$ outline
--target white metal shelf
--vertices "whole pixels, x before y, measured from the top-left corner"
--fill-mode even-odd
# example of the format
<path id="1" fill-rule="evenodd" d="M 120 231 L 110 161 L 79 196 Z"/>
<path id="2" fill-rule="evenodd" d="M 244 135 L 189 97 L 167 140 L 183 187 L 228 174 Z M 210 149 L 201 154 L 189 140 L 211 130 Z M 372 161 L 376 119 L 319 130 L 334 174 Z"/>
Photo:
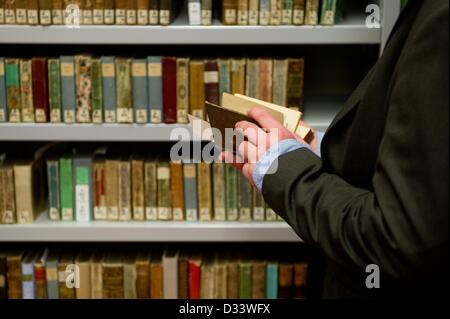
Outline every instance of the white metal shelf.
<path id="1" fill-rule="evenodd" d="M 82 222 L 75 222 L 49 221 L 44 212 L 34 224 L 0 225 L 0 242 L 96 242 L 179 242 L 189 241 L 198 242 L 302 242 L 297 234 L 284 222 L 175 222 L 171 221 L 167 222 L 160 221 L 156 222 L 145 221 L 115 222 L 102 221 Z"/>

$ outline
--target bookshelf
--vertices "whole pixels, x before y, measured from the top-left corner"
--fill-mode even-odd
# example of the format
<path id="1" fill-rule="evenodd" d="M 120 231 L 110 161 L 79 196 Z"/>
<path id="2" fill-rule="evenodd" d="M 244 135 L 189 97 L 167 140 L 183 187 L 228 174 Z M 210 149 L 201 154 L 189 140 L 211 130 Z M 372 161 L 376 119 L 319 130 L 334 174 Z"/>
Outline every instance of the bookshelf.
<path id="1" fill-rule="evenodd" d="M 210 45 L 264 45 L 268 46 L 287 45 L 309 46 L 306 56 L 310 56 L 316 46 L 323 48 L 348 46 L 348 53 L 356 46 L 375 45 L 381 53 L 400 10 L 400 0 L 378 0 L 381 11 L 381 28 L 367 28 L 364 23 L 366 15 L 363 8 L 371 2 L 349 1 L 349 11 L 341 23 L 333 26 L 222 26 L 215 18 L 211 26 L 187 26 L 187 13 L 183 10 L 171 26 L 83 26 L 73 29 L 62 26 L 14 26 L 0 25 L 0 48 L 17 45 L 79 45 L 81 50 L 83 45 Z M 0 225 L 0 242 L 64 242 L 129 241 L 164 242 L 168 241 L 179 242 L 187 241 L 200 242 L 298 242 L 302 241 L 285 222 L 206 222 L 202 223 L 176 222 L 106 222 L 95 221 L 87 223 L 73 222 L 53 222 L 48 220 L 44 211 L 33 225 Z M 105 141 L 168 142 L 171 129 L 175 127 L 188 127 L 187 125 L 145 124 L 45 124 L 1 123 L 0 128 L 0 142 L 53 141 L 75 141 L 86 142 Z M 316 77 L 306 89 L 305 120 L 316 129 L 325 131 L 347 96 L 341 92 L 350 93 L 347 87 L 353 87 L 355 80 L 349 81 L 346 77 L 343 82 L 352 82 L 347 85 L 335 84 L 339 89 L 326 87 L 327 94 L 320 96 L 321 79 Z M 356 63 L 347 57 L 342 54 L 331 61 L 339 67 L 332 70 L 339 75 L 339 70 Z M 57 52 L 57 48 L 50 47 L 50 50 Z M 319 67 L 318 71 L 323 71 L 323 67 Z M 331 81 L 340 82 L 334 78 Z M 314 66 L 320 64 L 316 61 Z"/>

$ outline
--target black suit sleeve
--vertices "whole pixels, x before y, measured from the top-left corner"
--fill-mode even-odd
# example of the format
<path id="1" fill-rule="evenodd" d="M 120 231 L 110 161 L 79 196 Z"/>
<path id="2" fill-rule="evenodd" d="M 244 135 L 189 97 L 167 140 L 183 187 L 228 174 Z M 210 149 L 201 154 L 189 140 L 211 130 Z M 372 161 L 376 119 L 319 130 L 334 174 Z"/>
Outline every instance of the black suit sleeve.
<path id="1" fill-rule="evenodd" d="M 373 191 L 354 187 L 340 177 L 325 170 L 320 159 L 310 151 L 304 148 L 282 155 L 278 162 L 278 171 L 274 174 L 264 176 L 262 193 L 268 204 L 290 224 L 300 237 L 320 250 L 330 259 L 347 269 L 360 269 L 371 263 L 379 264 L 381 271 L 396 279 L 410 279 L 425 272 L 439 271 L 439 265 L 445 263 L 442 257 L 446 257 L 448 266 L 448 240 L 449 212 L 448 199 L 449 157 L 448 120 L 449 116 L 448 77 L 448 1 L 442 1 L 427 17 L 409 40 L 408 46 L 414 49 L 402 51 L 391 91 L 384 133 L 379 148 L 377 162 L 372 181 Z"/>

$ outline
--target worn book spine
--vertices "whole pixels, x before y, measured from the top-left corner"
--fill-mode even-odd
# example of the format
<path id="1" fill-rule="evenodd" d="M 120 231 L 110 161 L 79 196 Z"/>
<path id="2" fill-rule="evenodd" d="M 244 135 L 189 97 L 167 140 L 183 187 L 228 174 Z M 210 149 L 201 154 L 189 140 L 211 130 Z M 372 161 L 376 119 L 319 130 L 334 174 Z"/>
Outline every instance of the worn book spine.
<path id="1" fill-rule="evenodd" d="M 46 265 L 46 260 L 48 252 L 48 250 L 45 250 L 43 255 L 41 256 L 39 260 L 35 261 L 34 266 L 34 273 L 35 295 L 35 299 L 46 299 L 48 298 L 47 294 L 47 290 Z"/>
<path id="2" fill-rule="evenodd" d="M 238 0 L 237 13 L 237 24 L 240 25 L 247 25 L 248 23 L 248 1 L 250 0 Z"/>
<path id="3" fill-rule="evenodd" d="M 53 26 L 54 25 L 59 25 L 63 24 L 63 0 L 52 0 L 51 17 Z"/>
<path id="4" fill-rule="evenodd" d="M 252 264 L 249 262 L 240 262 L 239 267 L 239 298 L 242 299 L 248 299 L 252 298 Z"/>
<path id="5" fill-rule="evenodd" d="M 35 299 L 35 285 L 34 278 L 35 280 L 33 265 L 33 260 L 30 260 L 30 258 L 26 258 L 26 259 L 22 261 L 22 299 Z"/>
<path id="6" fill-rule="evenodd" d="M 238 0 L 223 0 L 222 3 L 222 20 L 223 24 L 228 25 L 236 25 L 237 23 L 237 8 Z"/>
<path id="7" fill-rule="evenodd" d="M 132 177 L 131 182 L 132 180 L 132 200 L 133 220 L 145 220 L 145 213 L 144 190 L 144 161 L 139 158 L 134 158 L 131 162 Z"/>
<path id="8" fill-rule="evenodd" d="M 273 85 L 272 78 L 273 66 L 272 59 L 259 59 L 259 88 L 258 92 L 259 94 L 259 99 L 268 102 L 272 102 L 272 91 Z M 255 81 L 256 83 L 258 78 L 256 78 Z"/>
<path id="9" fill-rule="evenodd" d="M 91 299 L 91 279 L 90 264 L 89 255 L 85 256 L 81 253 L 75 263 L 79 272 L 79 287 L 75 291 L 75 295 L 76 299 Z"/>
<path id="10" fill-rule="evenodd" d="M 299 299 L 305 299 L 307 296 L 307 280 L 308 264 L 306 263 L 295 263 L 294 266 L 294 298 Z"/>
<path id="11" fill-rule="evenodd" d="M 199 217 L 199 221 L 212 221 L 212 197 L 211 190 L 212 192 L 211 177 L 211 164 L 204 162 L 202 162 L 197 165 L 198 171 L 198 195 Z"/>
<path id="12" fill-rule="evenodd" d="M 260 0 L 259 5 L 259 24 L 262 25 L 269 25 L 270 19 L 270 1 L 272 0 Z"/>
<path id="13" fill-rule="evenodd" d="M 170 164 L 170 178 L 171 188 L 172 210 L 173 220 L 180 221 L 185 220 L 184 209 L 184 199 L 183 176 L 183 166 L 181 161 L 171 161 Z"/>
<path id="14" fill-rule="evenodd" d="M 180 255 L 178 259 L 178 294 L 177 298 L 180 299 L 187 299 L 188 297 L 188 274 L 189 276 L 188 269 L 188 259 L 186 255 Z"/>
<path id="15" fill-rule="evenodd" d="M 189 25 L 201 25 L 201 0 L 189 0 L 188 3 L 188 15 Z"/>
<path id="16" fill-rule="evenodd" d="M 152 258 L 150 274 L 150 298 L 153 299 L 161 299 L 164 297 L 163 274 L 163 267 L 162 263 L 160 259 L 162 257 L 159 257 L 159 260 L 155 261 Z"/>
<path id="17" fill-rule="evenodd" d="M 252 216 L 252 191 L 253 191 L 252 187 L 245 177 L 242 172 L 238 172 L 238 190 L 239 188 L 238 197 L 238 209 L 239 207 L 238 213 L 240 221 L 250 221 Z"/>
<path id="18" fill-rule="evenodd" d="M 293 0 L 293 24 L 296 25 L 301 25 L 304 23 L 305 11 L 305 0 Z"/>
<path id="19" fill-rule="evenodd" d="M 103 283 L 102 281 L 103 286 L 102 297 L 105 299 L 120 299 L 124 298 L 124 289 L 123 282 L 124 284 L 123 264 L 114 262 L 112 263 L 104 263 L 103 266 L 103 273 L 102 271 Z"/>
<path id="20" fill-rule="evenodd" d="M 137 10 L 136 4 L 137 6 L 136 0 L 128 0 L 126 6 L 126 24 L 129 25 L 135 25 L 137 22 L 137 13 L 136 8 Z"/>
<path id="21" fill-rule="evenodd" d="M 115 24 L 118 25 L 125 25 L 126 23 L 126 12 L 127 0 L 115 0 Z"/>
<path id="22" fill-rule="evenodd" d="M 211 25 L 212 23 L 212 0 L 202 0 L 201 3 L 201 24 L 204 25 Z"/>
<path id="23" fill-rule="evenodd" d="M 92 62 L 91 57 L 82 55 L 76 55 L 75 58 L 75 72 L 77 92 L 77 100 L 76 119 L 78 123 L 87 123 L 92 122 L 92 80 L 91 76 L 92 66 Z"/>
<path id="24" fill-rule="evenodd" d="M 22 273 L 21 262 L 23 254 L 22 252 L 18 252 L 11 255 L 7 256 L 7 278 L 8 295 L 8 299 L 22 299 Z"/>
<path id="25" fill-rule="evenodd" d="M 35 118 L 36 122 L 47 122 L 49 119 L 48 91 L 47 64 L 47 58 L 32 58 L 32 70 L 33 92 L 33 99 L 35 114 Z"/>
<path id="26" fill-rule="evenodd" d="M 74 219 L 73 208 L 74 208 L 73 193 L 73 179 L 72 158 L 68 156 L 60 157 L 59 163 L 60 171 L 60 181 L 59 185 L 60 187 L 61 215 L 61 219 L 64 221 L 70 221 Z"/>
<path id="27" fill-rule="evenodd" d="M 32 170 L 32 163 L 27 163 L 14 164 L 14 184 L 15 190 L 16 212 L 16 217 L 19 224 L 34 223 L 33 191 L 34 184 Z"/>
<path id="28" fill-rule="evenodd" d="M 224 163 L 213 163 L 213 178 L 214 208 L 214 219 L 220 221 L 226 221 L 226 192 L 225 173 L 226 167 Z"/>
<path id="29" fill-rule="evenodd" d="M 305 8 L 305 13 L 304 24 L 309 25 L 317 25 L 319 21 L 319 0 L 304 0 L 306 1 Z"/>
<path id="30" fill-rule="evenodd" d="M 144 172 L 145 194 L 145 220 L 158 220 L 158 204 L 157 200 L 158 196 L 157 171 L 157 166 L 156 162 L 152 160 L 150 161 L 147 160 L 144 165 Z"/>
<path id="31" fill-rule="evenodd" d="M 95 0 L 93 1 L 92 18 L 93 21 L 92 21 L 94 25 L 100 25 L 104 24 L 104 15 L 105 1 L 103 0 Z"/>
<path id="32" fill-rule="evenodd" d="M 45 266 L 46 275 L 47 291 L 47 295 L 48 299 L 59 299 L 58 282 L 58 257 L 59 256 L 55 255 L 52 257 L 49 256 L 46 262 L 46 268 Z"/>
<path id="33" fill-rule="evenodd" d="M 294 277 L 293 268 L 293 264 L 282 263 L 280 264 L 279 265 L 279 298 L 282 299 L 291 299 L 294 297 L 293 284 L 293 275 Z"/>
<path id="34" fill-rule="evenodd" d="M 115 24 L 115 0 L 104 0 L 104 10 L 103 12 L 104 24 L 109 25 Z"/>
<path id="35" fill-rule="evenodd" d="M 216 261 L 214 272 L 215 276 L 214 283 L 215 283 L 214 292 L 214 298 L 217 299 L 226 299 L 227 297 L 227 280 L 228 282 L 227 266 L 226 262 L 220 259 Z"/>
<path id="36" fill-rule="evenodd" d="M 177 99 L 177 94 L 176 71 L 176 57 L 162 57 L 163 77 L 162 75 L 163 83 L 163 119 L 164 123 L 176 123 L 177 119 L 177 111 L 176 107 Z"/>
<path id="37" fill-rule="evenodd" d="M 174 17 L 174 6 L 176 5 L 173 0 L 160 0 L 159 3 L 159 24 L 164 25 L 169 25 Z"/>
<path id="38" fill-rule="evenodd" d="M 252 297 L 250 298 L 257 299 L 262 299 L 266 298 L 266 262 L 262 261 L 257 261 L 253 263 L 252 268 Z"/>
<path id="39" fill-rule="evenodd" d="M 0 300 L 5 299 L 7 299 L 7 286 L 6 277 L 7 273 L 6 262 L 6 255 L 2 253 L 0 253 Z M 0 2 L 0 7 L 4 4 Z M 1 198 L 1 193 L 0 196 Z"/>
<path id="40" fill-rule="evenodd" d="M 116 58 L 116 99 L 117 121 L 119 123 L 132 123 L 133 121 L 132 96 L 131 77 L 131 59 L 125 58 Z"/>
<path id="41" fill-rule="evenodd" d="M 74 58 L 73 56 L 61 56 L 60 59 L 61 88 L 63 119 L 65 123 L 75 123 L 75 112 L 77 103 L 75 75 Z"/>
<path id="42" fill-rule="evenodd" d="M 136 284 L 135 282 L 136 290 L 136 295 L 137 299 L 150 299 L 150 260 L 149 255 L 145 253 L 140 253 L 137 257 L 135 265 L 136 270 Z"/>
<path id="43" fill-rule="evenodd" d="M 176 252 L 166 251 L 163 256 L 162 262 L 163 270 L 163 293 L 164 299 L 176 299 L 178 296 L 178 253 Z"/>
<path id="44" fill-rule="evenodd" d="M 4 5 L 5 24 L 16 24 L 16 16 L 15 12 L 16 6 L 16 0 L 5 0 Z"/>
<path id="45" fill-rule="evenodd" d="M 5 0 L 0 0 L 0 24 L 4 24 L 5 23 L 4 10 L 4 4 Z"/>
<path id="46" fill-rule="evenodd" d="M 184 163 L 183 167 L 184 179 L 184 193 L 185 213 L 187 221 L 197 221 L 198 219 L 197 191 L 196 164 L 190 163 Z"/>
<path id="47" fill-rule="evenodd" d="M 259 99 L 259 87 L 260 69 L 259 60 L 257 59 L 247 59 L 246 64 L 247 68 L 246 73 L 246 94 L 247 96 Z"/>
<path id="48" fill-rule="evenodd" d="M 128 221 L 132 219 L 132 215 L 131 186 L 131 165 L 128 159 L 122 159 L 119 163 L 119 173 L 118 177 L 119 191 L 118 195 L 119 203 L 119 220 L 124 221 Z"/>
<path id="49" fill-rule="evenodd" d="M 201 299 L 213 299 L 214 297 L 215 279 L 215 272 L 214 261 L 211 257 L 207 256 L 207 257 L 202 265 L 201 275 L 200 294 Z"/>
<path id="50" fill-rule="evenodd" d="M 225 171 L 226 187 L 225 185 L 226 193 L 226 216 L 227 220 L 234 221 L 238 219 L 238 191 L 237 176 L 238 172 L 237 169 L 230 165 L 225 165 Z"/>
<path id="51" fill-rule="evenodd" d="M 259 191 L 255 189 L 253 191 L 253 220 L 258 221 L 264 221 L 265 219 L 265 205 L 263 197 L 260 191 Z"/>
<path id="52" fill-rule="evenodd" d="M 189 111 L 189 58 L 177 58 L 176 62 L 177 64 L 176 71 L 177 101 L 176 105 L 177 113 L 177 123 L 187 123 L 188 121 L 187 115 Z"/>
<path id="53" fill-rule="evenodd" d="M 149 10 L 149 0 L 137 0 L 136 6 L 137 20 L 137 24 L 140 25 L 145 25 L 149 24 L 149 16 L 148 18 Z"/>
<path id="54" fill-rule="evenodd" d="M 100 58 L 92 58 L 91 74 L 91 78 L 92 86 L 91 92 L 92 106 L 92 123 L 103 123 L 103 105 L 102 82 L 102 64 Z"/>
<path id="55" fill-rule="evenodd" d="M 220 59 L 218 60 L 219 72 L 219 95 L 220 105 L 222 102 L 222 96 L 224 92 L 228 92 L 227 93 L 231 92 L 231 61 L 228 59 Z"/>
<path id="56" fill-rule="evenodd" d="M 106 220 L 107 218 L 106 194 L 105 190 L 106 174 L 105 175 L 106 169 L 106 162 L 104 158 L 98 156 L 98 157 L 94 158 L 93 165 L 93 172 L 94 204 L 94 220 Z"/>
<path id="57" fill-rule="evenodd" d="M 14 1 L 15 9 L 15 24 L 27 24 L 27 4 L 26 0 L 16 0 Z"/>
<path id="58" fill-rule="evenodd" d="M 237 261 L 233 260 L 228 260 L 227 265 L 228 282 L 227 287 L 227 298 L 232 299 L 238 299 L 239 297 L 239 264 Z"/>
<path id="59" fill-rule="evenodd" d="M 8 117 L 10 122 L 21 122 L 22 118 L 21 113 L 21 103 L 20 74 L 19 59 L 5 59 L 6 88 L 7 103 L 8 113 Z"/>
<path id="60" fill-rule="evenodd" d="M 33 95 L 33 88 L 32 65 L 31 60 L 20 60 L 20 82 L 21 98 L 21 102 L 22 122 L 34 122 L 35 120 L 34 108 Z"/>
<path id="61" fill-rule="evenodd" d="M 189 259 L 189 267 L 188 265 L 189 271 L 189 285 L 188 283 L 189 289 L 189 299 L 200 299 L 200 295 L 201 275 L 201 259 L 199 258 L 193 258 Z"/>
<path id="62" fill-rule="evenodd" d="M 136 279 L 137 277 L 135 265 L 135 256 L 129 256 L 123 265 L 123 270 L 124 282 L 123 286 L 124 294 L 124 299 L 136 299 Z"/>
<path id="63" fill-rule="evenodd" d="M 104 119 L 106 123 L 115 123 L 117 118 L 116 113 L 116 87 L 115 64 L 115 57 L 111 56 L 101 56 L 102 68 L 102 91 L 103 99 Z"/>
<path id="64" fill-rule="evenodd" d="M 7 189 L 6 185 L 6 181 L 4 181 L 5 177 L 5 170 L 3 166 L 3 162 L 2 164 L 0 159 L 0 224 L 4 224 L 6 222 L 4 222 L 6 218 L 5 213 L 6 189 Z M 0 299 L 2 299 L 1 295 Z"/>
<path id="65" fill-rule="evenodd" d="M 30 25 L 35 25 L 39 24 L 39 7 L 38 0 L 27 0 L 27 23 Z"/>
<path id="66" fill-rule="evenodd" d="M 62 107 L 61 102 L 61 90 L 60 67 L 60 63 L 59 59 L 48 59 L 48 74 L 49 96 L 50 122 L 54 123 L 60 123 L 62 119 L 61 114 Z"/>
<path id="67" fill-rule="evenodd" d="M 4 199 L 3 210 L 2 223 L 7 224 L 11 224 L 15 223 L 17 219 L 16 216 L 15 190 L 14 187 L 4 187 L 3 192 Z M 3 176 L 4 185 L 14 185 L 14 172 L 12 164 L 4 164 L 3 168 L 1 168 Z"/>
<path id="68" fill-rule="evenodd" d="M 148 90 L 148 97 L 149 101 L 148 103 L 150 115 L 150 123 L 161 123 L 163 114 L 163 95 L 162 72 L 162 56 L 148 56 L 147 59 Z"/>
<path id="69" fill-rule="evenodd" d="M 201 119 L 203 119 L 205 115 L 204 108 L 205 101 L 204 78 L 204 65 L 203 61 L 197 60 L 191 60 L 190 65 L 190 70 L 189 74 L 190 80 L 190 104 L 192 115 Z"/>
<path id="70" fill-rule="evenodd" d="M 81 222 L 86 222 L 92 220 L 92 209 L 93 205 L 92 198 L 93 198 L 92 191 L 92 158 L 88 155 L 76 155 L 73 160 L 73 179 L 75 183 L 74 188 L 75 210 L 75 217 L 76 221 Z"/>
<path id="71" fill-rule="evenodd" d="M 293 0 L 283 0 L 282 15 L 282 19 L 281 24 L 286 25 L 290 25 L 292 24 L 293 14 Z"/>
<path id="72" fill-rule="evenodd" d="M 322 2 L 320 23 L 323 25 L 331 25 L 335 24 L 335 18 L 337 6 L 337 0 L 325 0 Z"/>
<path id="73" fill-rule="evenodd" d="M 216 105 L 219 104 L 219 69 L 217 60 L 206 60 L 204 66 L 204 74 L 205 96 L 205 100 Z"/>
<path id="74" fill-rule="evenodd" d="M 245 94 L 246 70 L 246 64 L 245 59 L 233 59 L 231 63 L 231 82 L 232 84 L 231 89 L 233 94 Z"/>
<path id="75" fill-rule="evenodd" d="M 258 25 L 259 15 L 259 0 L 249 0 L 248 20 L 248 24 L 251 25 Z"/>
<path id="76" fill-rule="evenodd" d="M 55 159 L 47 159 L 47 170 L 48 192 L 48 212 L 50 220 L 60 220 L 60 203 L 59 180 L 60 180 L 59 173 L 59 161 Z"/>
<path id="77" fill-rule="evenodd" d="M 159 4 L 160 0 L 149 0 L 149 24 L 151 25 L 155 25 L 159 24 L 159 15 L 160 17 L 159 10 Z"/>
<path id="78" fill-rule="evenodd" d="M 266 298 L 269 299 L 277 299 L 278 297 L 278 264 L 275 262 L 270 262 L 267 264 L 266 275 Z"/>
<path id="79" fill-rule="evenodd" d="M 40 0 L 38 1 L 39 7 L 39 21 L 41 25 L 50 25 L 52 22 L 51 18 L 52 0 Z"/>
<path id="80" fill-rule="evenodd" d="M 283 106 L 287 106 L 287 101 L 286 97 L 287 87 L 288 65 L 288 61 L 285 59 L 274 59 L 273 64 L 273 77 L 272 84 L 273 82 L 272 91 L 272 102 L 277 105 Z"/>
<path id="81" fill-rule="evenodd" d="M 147 63 L 146 59 L 133 59 L 132 66 L 132 79 L 133 101 L 133 107 L 135 114 L 135 118 L 137 123 L 148 123 L 148 96 L 147 91 L 148 87 L 147 80 Z"/>
<path id="82" fill-rule="evenodd" d="M 280 25 L 281 23 L 282 5 L 282 1 L 284 0 L 270 0 L 270 24 L 273 25 Z"/>
<path id="83" fill-rule="evenodd" d="M 304 92 L 303 94 L 304 86 L 304 61 L 303 57 L 298 59 L 288 59 L 288 65 L 287 88 L 287 107 L 302 112 L 304 111 L 303 103 L 304 99 Z"/>
<path id="84" fill-rule="evenodd" d="M 93 23 L 93 0 L 84 0 L 84 2 L 82 6 L 82 24 L 87 25 L 92 25 Z"/>
<path id="85" fill-rule="evenodd" d="M 91 290 L 91 298 L 94 299 L 102 299 L 103 286 L 102 269 L 102 260 L 103 256 L 102 253 L 101 253 L 97 251 L 93 256 L 90 264 Z"/>
<path id="86" fill-rule="evenodd" d="M 171 200 L 170 183 L 170 170 L 168 162 L 158 162 L 157 173 L 158 195 L 157 199 L 158 205 L 158 220 L 172 220 Z"/>
<path id="87" fill-rule="evenodd" d="M 2 57 L 0 57 L 0 122 L 4 122 L 8 121 L 8 117 L 7 98 L 6 86 L 5 75 L 5 59 Z"/>

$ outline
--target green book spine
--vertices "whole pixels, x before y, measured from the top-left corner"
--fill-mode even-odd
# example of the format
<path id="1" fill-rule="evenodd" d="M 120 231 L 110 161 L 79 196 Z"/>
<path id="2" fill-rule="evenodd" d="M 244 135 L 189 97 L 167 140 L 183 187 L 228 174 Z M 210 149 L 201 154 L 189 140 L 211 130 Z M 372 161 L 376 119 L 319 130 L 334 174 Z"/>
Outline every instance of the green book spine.
<path id="1" fill-rule="evenodd" d="M 49 94 L 50 118 L 51 122 L 57 123 L 61 122 L 61 111 L 62 107 L 61 96 L 61 90 L 60 67 L 60 63 L 59 59 L 48 59 Z"/>
<path id="2" fill-rule="evenodd" d="M 226 213 L 225 209 L 226 203 L 226 195 L 225 174 L 225 170 L 226 164 L 222 163 L 213 163 L 213 175 L 214 183 L 213 181 L 214 195 L 213 193 L 214 199 L 213 201 L 214 205 L 214 219 L 220 221 L 224 221 L 226 218 Z"/>
<path id="3" fill-rule="evenodd" d="M 335 18 L 336 10 L 337 0 L 324 0 L 322 1 L 321 14 L 320 23 L 324 25 L 333 25 L 335 22 Z"/>
<path id="4" fill-rule="evenodd" d="M 56 160 L 52 160 L 48 159 L 47 162 L 47 168 L 48 188 L 49 192 L 48 197 L 49 209 L 48 211 L 50 220 L 60 220 L 60 206 L 59 183 L 59 162 Z"/>
<path id="5" fill-rule="evenodd" d="M 170 170 L 168 162 L 158 162 L 157 174 L 158 194 L 158 220 L 171 220 L 172 218 L 171 206 L 170 177 Z"/>
<path id="6" fill-rule="evenodd" d="M 119 123 L 132 123 L 133 119 L 131 89 L 131 59 L 117 58 L 116 61 L 116 99 L 117 121 Z"/>
<path id="7" fill-rule="evenodd" d="M 237 204 L 238 200 L 237 183 L 237 175 L 238 171 L 234 167 L 230 165 L 226 165 L 225 173 L 226 177 L 226 210 L 227 220 L 237 220 L 238 216 L 238 208 Z"/>
<path id="8" fill-rule="evenodd" d="M 282 24 L 288 25 L 292 24 L 293 12 L 293 0 L 283 0 L 282 9 Z"/>
<path id="9" fill-rule="evenodd" d="M 93 123 L 103 123 L 103 105 L 102 82 L 102 66 L 101 59 L 94 58 L 96 59 L 92 59 L 91 72 L 92 97 L 92 119 Z"/>
<path id="10" fill-rule="evenodd" d="M 21 122 L 21 105 L 20 82 L 19 59 L 5 59 L 6 86 L 7 100 L 8 113 L 8 117 L 10 122 Z"/>
<path id="11" fill-rule="evenodd" d="M 144 170 L 144 179 L 145 187 L 144 185 L 145 195 L 145 210 L 146 220 L 158 220 L 158 204 L 157 197 L 158 199 L 157 193 L 158 195 L 157 188 L 157 171 L 156 162 L 152 160 L 145 163 Z"/>
<path id="12" fill-rule="evenodd" d="M 222 102 L 222 96 L 224 92 L 231 92 L 230 64 L 230 60 L 226 59 L 225 60 L 221 59 L 220 61 L 219 59 L 219 99 L 221 104 Z"/>
<path id="13" fill-rule="evenodd" d="M 249 263 L 241 263 L 239 267 L 239 298 L 242 299 L 248 299 L 252 298 L 252 265 Z"/>
<path id="14" fill-rule="evenodd" d="M 60 159 L 60 188 L 61 206 L 62 220 L 73 220 L 73 185 L 72 162 L 72 158 L 68 157 L 64 157 Z"/>

